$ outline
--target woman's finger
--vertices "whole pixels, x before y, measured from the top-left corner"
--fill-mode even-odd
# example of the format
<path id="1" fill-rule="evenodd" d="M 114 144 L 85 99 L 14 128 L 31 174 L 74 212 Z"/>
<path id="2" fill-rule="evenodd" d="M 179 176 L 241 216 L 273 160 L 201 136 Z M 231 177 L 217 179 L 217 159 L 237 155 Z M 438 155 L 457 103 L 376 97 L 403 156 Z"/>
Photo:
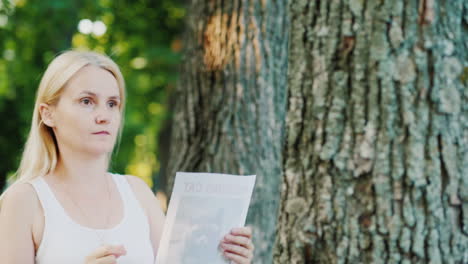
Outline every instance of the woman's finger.
<path id="1" fill-rule="evenodd" d="M 227 252 L 224 252 L 225 257 L 233 261 L 237 264 L 250 264 L 250 260 L 242 256 Z"/>
<path id="2" fill-rule="evenodd" d="M 227 242 L 240 245 L 247 248 L 251 250 L 253 250 L 253 245 L 251 239 L 244 236 L 236 236 L 228 234 L 224 237 L 224 241 Z"/>
<path id="3" fill-rule="evenodd" d="M 221 248 L 222 248 L 224 252 L 233 253 L 244 257 L 248 259 L 250 259 L 254 256 L 253 255 L 252 251 L 244 247 L 238 245 L 225 243 L 221 243 Z"/>
<path id="4" fill-rule="evenodd" d="M 114 256 L 114 255 L 111 255 L 97 259 L 95 263 L 100 264 L 112 264 L 116 263 L 117 257 Z"/>
<path id="5" fill-rule="evenodd" d="M 96 259 L 104 257 L 109 255 L 113 255 L 116 257 L 127 254 L 126 253 L 125 248 L 121 245 L 104 245 L 96 249 L 89 257 L 88 255 L 88 259 Z"/>
<path id="6" fill-rule="evenodd" d="M 236 235 L 244 236 L 250 238 L 252 237 L 252 228 L 248 226 L 249 227 L 243 227 L 235 228 L 231 229 L 231 234 Z"/>

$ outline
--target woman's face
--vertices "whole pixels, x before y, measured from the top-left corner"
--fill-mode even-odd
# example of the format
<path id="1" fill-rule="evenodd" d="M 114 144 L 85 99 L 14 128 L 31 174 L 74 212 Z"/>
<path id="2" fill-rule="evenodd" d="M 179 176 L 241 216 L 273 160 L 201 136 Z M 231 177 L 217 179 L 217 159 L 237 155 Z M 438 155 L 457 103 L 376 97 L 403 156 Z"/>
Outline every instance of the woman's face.
<path id="1" fill-rule="evenodd" d="M 95 66 L 85 66 L 74 75 L 69 81 L 65 87 L 57 103 L 51 110 L 51 120 L 53 129 L 61 152 L 65 147 L 70 151 L 76 151 L 93 155 L 107 154 L 112 151 L 116 140 L 121 119 L 120 106 L 120 97 L 118 84 L 114 76 L 106 70 Z"/>

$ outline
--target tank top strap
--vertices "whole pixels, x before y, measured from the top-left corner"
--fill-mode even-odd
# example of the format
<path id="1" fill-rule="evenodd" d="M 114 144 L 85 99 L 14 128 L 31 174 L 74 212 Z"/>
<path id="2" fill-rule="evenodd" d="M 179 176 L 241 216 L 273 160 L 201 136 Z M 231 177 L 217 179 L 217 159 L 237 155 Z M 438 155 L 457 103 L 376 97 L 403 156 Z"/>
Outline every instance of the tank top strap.
<path id="1" fill-rule="evenodd" d="M 44 180 L 41 176 L 29 181 L 28 181 L 35 189 L 38 196 L 40 202 L 43 208 L 43 213 L 47 220 L 51 218 L 46 216 L 50 215 L 61 215 L 62 211 L 61 206 L 56 199 L 52 191 Z"/>
<path id="2" fill-rule="evenodd" d="M 120 191 L 123 198 L 126 202 L 128 207 L 128 213 L 134 217 L 130 219 L 132 220 L 134 225 L 138 225 L 143 229 L 146 234 L 149 234 L 150 227 L 148 221 L 146 213 L 144 208 L 136 196 L 126 176 L 119 174 L 114 174 L 114 177 L 116 180 L 117 185 Z"/>
<path id="3" fill-rule="evenodd" d="M 123 200 L 124 200 L 129 203 L 129 207 L 127 208 L 133 208 L 134 210 L 135 206 L 139 207 L 139 203 L 125 175 L 113 173 L 114 174 L 112 174 L 119 190 L 122 196 Z"/>

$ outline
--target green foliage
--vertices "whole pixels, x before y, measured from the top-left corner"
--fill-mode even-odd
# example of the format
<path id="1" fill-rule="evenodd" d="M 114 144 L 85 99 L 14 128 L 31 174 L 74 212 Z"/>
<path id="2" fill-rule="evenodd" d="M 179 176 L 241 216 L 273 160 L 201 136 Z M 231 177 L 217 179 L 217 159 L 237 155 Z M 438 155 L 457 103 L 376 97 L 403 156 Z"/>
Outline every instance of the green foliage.
<path id="1" fill-rule="evenodd" d="M 157 135 L 168 114 L 166 106 L 168 90 L 175 86 L 177 75 L 177 66 L 180 60 L 180 38 L 183 19 L 185 11 L 181 0 L 137 1 L 111 0 L 49 0 L 45 1 L 9 0 L 0 0 L 0 90 L 0 116 L 3 128 L 0 132 L 1 161 L 0 166 L 0 191 L 4 185 L 2 179 L 16 170 L 30 125 L 35 95 L 40 79 L 49 62 L 60 52 L 71 48 L 101 51 L 113 58 L 120 67 L 126 80 L 128 100 L 123 137 L 117 153 L 112 163 L 112 170 L 119 173 L 127 173 L 140 176 L 152 186 L 152 180 L 159 170 L 159 163 L 155 154 L 159 143 Z M 86 34 L 79 31 L 78 26 L 82 19 L 104 22 L 107 30 L 103 35 Z"/>

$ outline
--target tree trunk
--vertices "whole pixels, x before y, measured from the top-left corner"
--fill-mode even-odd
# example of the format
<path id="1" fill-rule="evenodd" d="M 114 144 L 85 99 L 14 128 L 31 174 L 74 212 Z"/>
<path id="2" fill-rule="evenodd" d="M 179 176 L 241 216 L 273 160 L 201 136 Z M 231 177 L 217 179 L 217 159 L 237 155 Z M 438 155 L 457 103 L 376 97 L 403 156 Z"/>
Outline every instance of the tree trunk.
<path id="1" fill-rule="evenodd" d="M 468 263 L 468 92 L 466 86 L 468 3 L 464 1 L 404 0 L 386 1 L 356 0 L 305 1 L 291 0 L 291 15 L 288 88 L 289 92 L 286 122 L 286 141 L 283 156 L 283 180 L 274 263 Z"/>
<path id="2" fill-rule="evenodd" d="M 257 180 L 247 221 L 254 229 L 254 242 L 256 246 L 256 263 L 271 263 L 280 190 L 282 155 L 282 144 L 286 106 L 287 61 L 288 25 L 285 0 L 275 2 L 260 0 L 205 1 L 193 0 L 188 13 L 184 58 L 181 73 L 181 80 L 175 92 L 176 102 L 174 107 L 171 143 L 168 164 L 162 168 L 169 178 L 168 187 L 170 193 L 176 171 L 209 172 L 250 175 L 257 174 Z"/>

